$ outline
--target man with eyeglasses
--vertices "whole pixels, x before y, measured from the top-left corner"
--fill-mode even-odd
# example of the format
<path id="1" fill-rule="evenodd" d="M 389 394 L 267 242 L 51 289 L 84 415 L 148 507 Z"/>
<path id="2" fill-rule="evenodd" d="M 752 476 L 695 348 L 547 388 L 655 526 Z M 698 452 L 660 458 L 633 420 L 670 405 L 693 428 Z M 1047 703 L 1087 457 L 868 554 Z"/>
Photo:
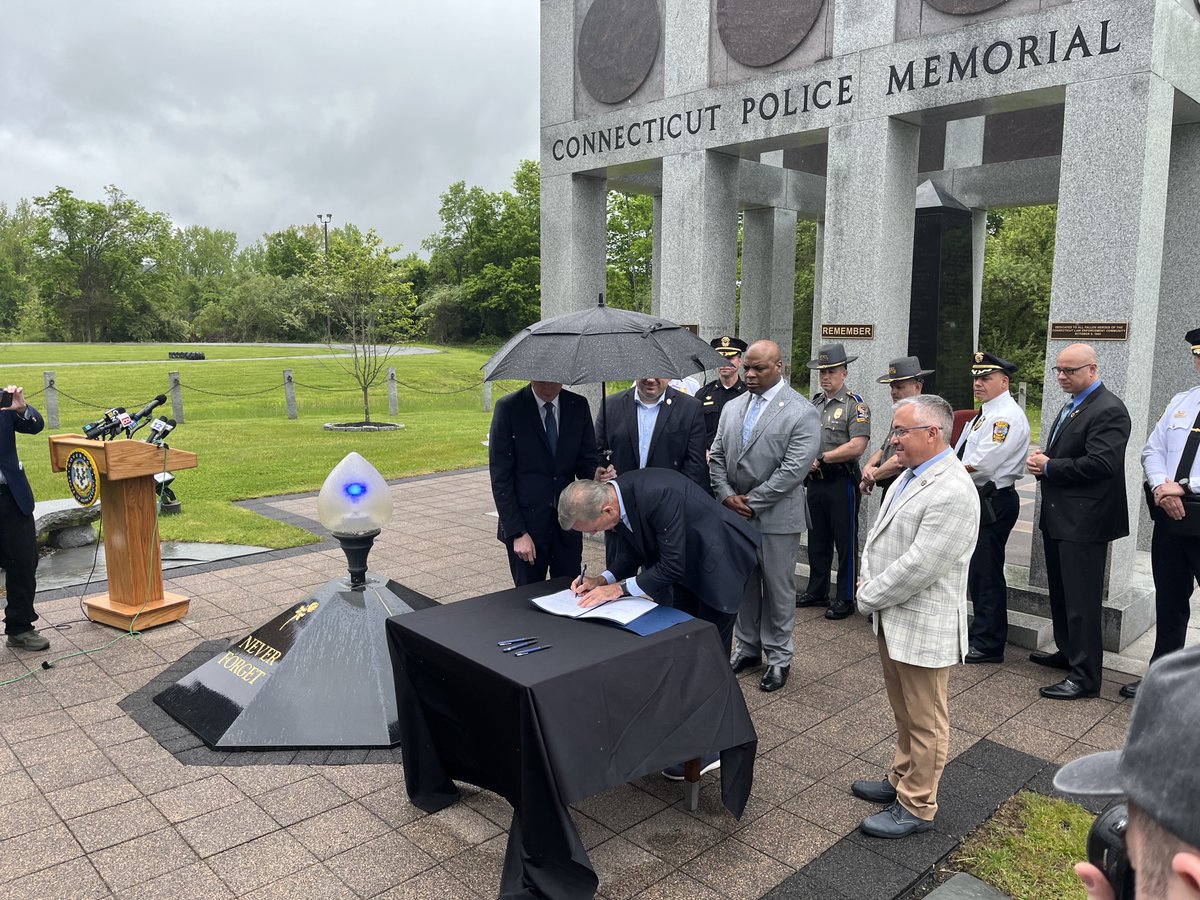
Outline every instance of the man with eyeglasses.
<path id="1" fill-rule="evenodd" d="M 949 733 L 948 684 L 949 668 L 962 661 L 968 647 L 966 601 L 967 574 L 979 523 L 979 498 L 973 482 L 946 442 L 953 425 L 953 410 L 945 400 L 932 394 L 900 400 L 895 406 L 891 439 L 904 472 L 887 495 L 865 542 L 858 606 L 863 614 L 873 613 L 872 626 L 876 634 L 886 690 L 897 728 L 895 755 L 888 774 L 880 781 L 864 780 L 851 784 L 854 795 L 888 807 L 862 821 L 861 831 L 879 838 L 899 838 L 931 829 L 938 810 L 937 790 L 947 757 Z"/>
<path id="2" fill-rule="evenodd" d="M 1060 682 L 1041 688 L 1039 694 L 1050 699 L 1073 700 L 1099 694 L 1103 656 L 1101 623 L 1104 570 L 1109 542 L 1129 534 L 1123 460 L 1132 425 L 1125 404 L 1104 386 L 1098 375 L 1096 351 L 1088 344 L 1073 344 L 1061 350 L 1052 369 L 1062 390 L 1071 396 L 1054 421 L 1042 427 L 1043 449 L 1029 456 L 1026 467 L 1039 481 L 1042 504 L 1039 524 L 1044 542 L 1055 652 L 1034 651 L 1029 658 L 1037 664 L 1068 673 Z"/>
<path id="3" fill-rule="evenodd" d="M 971 370 L 974 395 L 982 402 L 976 416 L 959 437 L 956 452 L 980 493 L 981 519 L 977 543 L 969 569 L 968 591 L 975 612 L 969 630 L 970 648 L 964 662 L 971 664 L 1002 662 L 1007 639 L 1007 584 L 1004 571 L 1006 543 L 1019 515 L 1020 504 L 1015 485 L 1023 473 L 1030 444 L 1030 428 L 1024 412 L 1009 393 L 1010 378 L 1018 368 L 1012 363 L 987 352 L 976 352 Z"/>

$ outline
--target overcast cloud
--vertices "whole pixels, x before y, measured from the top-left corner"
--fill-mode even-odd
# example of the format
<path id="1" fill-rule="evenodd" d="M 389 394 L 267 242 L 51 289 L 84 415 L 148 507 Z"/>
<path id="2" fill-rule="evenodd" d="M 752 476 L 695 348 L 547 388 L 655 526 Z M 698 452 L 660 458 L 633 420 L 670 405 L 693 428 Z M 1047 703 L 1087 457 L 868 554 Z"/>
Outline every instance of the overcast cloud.
<path id="1" fill-rule="evenodd" d="M 438 195 L 457 179 L 493 190 L 508 188 L 518 161 L 538 154 L 538 3 L 533 0 L 341 0 L 327 4 L 305 0 L 61 1 L 7 0 L 0 43 L 0 201 L 9 204 L 65 186 L 86 199 L 99 199 L 112 183 L 146 206 L 167 213 L 178 226 L 193 224 L 235 230 L 243 246 L 287 225 L 315 222 L 316 212 L 331 212 L 336 226 L 348 222 L 377 229 L 385 241 L 413 252 L 438 226 Z"/>

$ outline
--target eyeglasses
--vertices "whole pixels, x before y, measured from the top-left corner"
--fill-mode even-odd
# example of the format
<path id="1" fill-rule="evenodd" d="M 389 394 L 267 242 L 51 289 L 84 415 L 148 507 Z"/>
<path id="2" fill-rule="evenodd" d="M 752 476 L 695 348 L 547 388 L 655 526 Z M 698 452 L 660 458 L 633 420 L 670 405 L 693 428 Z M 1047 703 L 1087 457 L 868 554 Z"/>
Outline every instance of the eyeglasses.
<path id="1" fill-rule="evenodd" d="M 899 438 L 912 431 L 930 428 L 940 430 L 940 426 L 929 424 L 927 425 L 917 425 L 908 427 L 892 428 L 890 433 L 892 437 Z"/>
<path id="2" fill-rule="evenodd" d="M 1056 375 L 1065 375 L 1070 376 L 1083 369 L 1089 368 L 1091 364 L 1072 367 L 1061 367 L 1057 366 L 1051 367 L 1051 371 Z"/>

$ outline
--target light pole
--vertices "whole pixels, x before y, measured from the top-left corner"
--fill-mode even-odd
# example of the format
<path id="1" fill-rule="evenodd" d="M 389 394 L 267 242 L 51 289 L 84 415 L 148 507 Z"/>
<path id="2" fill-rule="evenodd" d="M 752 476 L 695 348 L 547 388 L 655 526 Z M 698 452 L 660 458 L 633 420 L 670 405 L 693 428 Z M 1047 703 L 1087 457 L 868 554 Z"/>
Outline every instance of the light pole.
<path id="1" fill-rule="evenodd" d="M 328 225 L 332 218 L 332 213 L 327 213 L 325 214 L 317 214 L 318 221 L 322 224 L 324 240 L 324 254 L 327 261 L 328 256 Z"/>

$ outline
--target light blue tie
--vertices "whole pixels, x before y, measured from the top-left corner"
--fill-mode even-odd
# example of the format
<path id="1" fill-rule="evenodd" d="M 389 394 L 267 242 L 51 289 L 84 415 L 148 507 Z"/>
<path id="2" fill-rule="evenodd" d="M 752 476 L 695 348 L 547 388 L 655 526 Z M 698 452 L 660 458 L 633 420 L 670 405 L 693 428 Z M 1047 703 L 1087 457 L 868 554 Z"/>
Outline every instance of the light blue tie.
<path id="1" fill-rule="evenodd" d="M 743 421 L 742 443 L 744 445 L 748 443 L 754 426 L 762 410 L 765 405 L 765 401 L 761 395 L 756 395 L 751 402 Z"/>

